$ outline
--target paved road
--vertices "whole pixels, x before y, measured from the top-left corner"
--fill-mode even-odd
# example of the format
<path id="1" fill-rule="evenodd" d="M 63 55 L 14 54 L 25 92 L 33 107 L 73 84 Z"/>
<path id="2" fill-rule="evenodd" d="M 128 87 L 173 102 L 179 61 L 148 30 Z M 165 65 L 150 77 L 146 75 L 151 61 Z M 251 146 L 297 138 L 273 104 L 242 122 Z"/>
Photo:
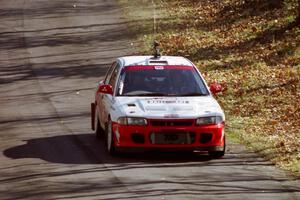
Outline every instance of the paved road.
<path id="1" fill-rule="evenodd" d="M 256 155 L 235 144 L 230 144 L 226 157 L 219 160 L 211 160 L 205 155 L 163 154 L 141 154 L 129 155 L 113 158 L 106 154 L 101 141 L 97 141 L 90 128 L 89 113 L 89 104 L 93 97 L 93 89 L 115 57 L 132 53 L 134 51 L 130 45 L 133 35 L 128 32 L 125 21 L 114 1 L 108 0 L 0 0 L 0 160 L 0 200 L 27 199 L 144 199 L 262 199 L 300 199 L 300 185 L 298 180 L 290 178 Z"/>

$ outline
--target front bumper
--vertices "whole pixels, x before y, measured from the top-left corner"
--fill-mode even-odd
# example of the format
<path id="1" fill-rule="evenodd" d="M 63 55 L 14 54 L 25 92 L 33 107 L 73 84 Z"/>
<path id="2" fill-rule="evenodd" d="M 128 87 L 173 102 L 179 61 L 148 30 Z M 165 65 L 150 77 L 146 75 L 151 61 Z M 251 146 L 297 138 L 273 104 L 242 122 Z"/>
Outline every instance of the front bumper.
<path id="1" fill-rule="evenodd" d="M 157 124 L 158 120 L 148 120 L 148 125 L 144 126 L 135 126 L 121 125 L 117 123 L 113 123 L 113 128 L 115 144 L 119 149 L 140 149 L 138 148 L 154 150 L 156 149 L 175 150 L 181 150 L 218 151 L 222 151 L 225 145 L 224 134 L 224 130 L 225 124 L 223 123 L 215 125 L 211 125 L 199 126 L 195 125 L 196 120 L 192 119 L 187 121 L 181 120 L 161 120 Z M 158 133 L 161 135 L 166 134 L 170 134 L 174 133 L 179 134 L 188 134 L 189 136 L 188 142 L 178 143 L 172 144 L 174 143 L 155 142 L 153 139 L 153 135 Z"/>

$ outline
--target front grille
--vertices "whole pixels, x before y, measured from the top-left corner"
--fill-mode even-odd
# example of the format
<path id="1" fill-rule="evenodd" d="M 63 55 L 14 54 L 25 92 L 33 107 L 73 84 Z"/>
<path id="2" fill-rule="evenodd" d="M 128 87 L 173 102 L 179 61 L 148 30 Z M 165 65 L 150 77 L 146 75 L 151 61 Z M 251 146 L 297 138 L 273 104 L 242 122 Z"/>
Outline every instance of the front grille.
<path id="1" fill-rule="evenodd" d="M 152 120 L 151 123 L 152 126 L 192 126 L 194 122 L 194 120 Z"/>
<path id="2" fill-rule="evenodd" d="M 195 135 L 197 135 L 193 132 L 177 131 L 173 132 L 154 132 L 150 133 L 150 140 L 151 144 L 193 144 L 195 141 Z"/>

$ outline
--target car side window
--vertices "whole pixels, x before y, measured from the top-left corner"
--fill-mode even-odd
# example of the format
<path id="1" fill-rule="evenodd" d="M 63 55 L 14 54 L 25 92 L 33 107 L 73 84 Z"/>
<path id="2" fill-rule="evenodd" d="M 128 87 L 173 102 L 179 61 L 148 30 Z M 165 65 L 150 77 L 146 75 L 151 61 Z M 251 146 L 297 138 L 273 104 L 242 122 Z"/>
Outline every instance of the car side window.
<path id="1" fill-rule="evenodd" d="M 120 65 L 118 63 L 117 65 L 113 71 L 110 79 L 109 84 L 110 85 L 113 87 L 111 88 L 115 88 L 115 86 L 117 79 L 118 74 L 120 69 Z"/>
<path id="2" fill-rule="evenodd" d="M 117 64 L 118 63 L 114 62 L 109 69 L 106 75 L 104 82 L 104 84 L 109 84 L 109 81 L 113 71 Z"/>

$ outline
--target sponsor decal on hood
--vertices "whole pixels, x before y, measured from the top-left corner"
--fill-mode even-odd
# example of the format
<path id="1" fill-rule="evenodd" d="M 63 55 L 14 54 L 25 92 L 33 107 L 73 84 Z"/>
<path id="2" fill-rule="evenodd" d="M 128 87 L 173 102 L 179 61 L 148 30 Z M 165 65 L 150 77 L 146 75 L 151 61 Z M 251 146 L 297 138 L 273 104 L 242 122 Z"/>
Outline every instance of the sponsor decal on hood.
<path id="1" fill-rule="evenodd" d="M 119 100 L 125 106 L 122 106 L 124 114 L 128 116 L 136 116 L 150 118 L 196 118 L 202 116 L 219 115 L 223 115 L 222 110 L 214 99 L 208 96 L 209 97 L 151 97 L 147 98 L 143 97 L 137 98 L 125 97 Z"/>

